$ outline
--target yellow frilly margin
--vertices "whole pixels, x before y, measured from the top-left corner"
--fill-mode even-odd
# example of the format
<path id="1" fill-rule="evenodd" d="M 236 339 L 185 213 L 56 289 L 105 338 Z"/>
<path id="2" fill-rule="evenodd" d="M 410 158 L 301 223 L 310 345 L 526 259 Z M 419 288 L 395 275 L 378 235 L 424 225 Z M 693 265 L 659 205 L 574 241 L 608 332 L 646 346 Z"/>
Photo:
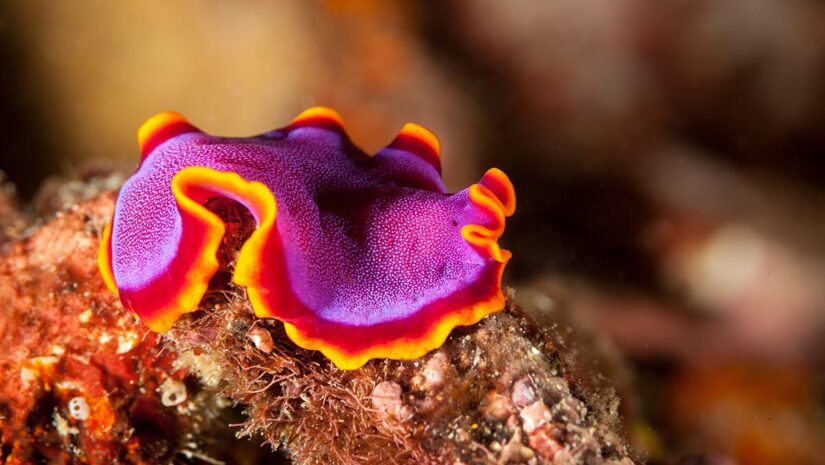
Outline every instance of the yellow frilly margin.
<path id="1" fill-rule="evenodd" d="M 434 322 L 431 328 L 422 338 L 405 338 L 378 345 L 356 353 L 343 353 L 339 348 L 320 339 L 311 337 L 290 323 L 284 323 L 286 333 L 290 339 L 302 348 L 320 351 L 339 368 L 349 370 L 358 369 L 372 358 L 387 358 L 399 360 L 410 360 L 419 358 L 442 345 L 455 327 L 473 325 L 488 315 L 502 310 L 506 302 L 501 287 L 504 268 L 512 256 L 510 252 L 499 247 L 496 241 L 504 231 L 504 217 L 512 214 L 515 209 L 515 199 L 514 190 L 508 177 L 501 170 L 494 168 L 484 174 L 496 178 L 505 188 L 507 198 L 501 199 L 491 190 L 480 184 L 475 184 L 470 187 L 470 201 L 493 214 L 496 222 L 494 229 L 472 224 L 464 226 L 461 231 L 462 237 L 468 242 L 487 252 L 499 265 L 496 286 L 498 290 L 494 295 L 469 307 L 451 312 Z M 250 299 L 255 308 L 255 301 L 250 292 Z"/>

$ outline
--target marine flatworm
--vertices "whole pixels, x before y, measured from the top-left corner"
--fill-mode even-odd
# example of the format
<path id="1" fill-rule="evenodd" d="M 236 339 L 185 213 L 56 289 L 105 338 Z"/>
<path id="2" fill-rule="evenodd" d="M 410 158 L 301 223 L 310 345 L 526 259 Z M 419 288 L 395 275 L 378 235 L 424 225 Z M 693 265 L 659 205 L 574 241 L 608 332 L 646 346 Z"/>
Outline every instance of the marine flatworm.
<path id="1" fill-rule="evenodd" d="M 509 179 L 498 169 L 490 169 L 476 185 L 449 195 L 440 176 L 440 145 L 434 134 L 415 124 L 406 124 L 392 143 L 370 156 L 350 142 L 339 115 L 330 109 L 315 107 L 304 112 L 286 127 L 248 138 L 219 137 L 205 134 L 176 113 L 163 112 L 148 120 L 137 132 L 142 158 L 136 173 L 127 180 L 120 191 L 112 220 L 105 228 L 99 256 L 100 269 L 107 286 L 154 331 L 167 332 L 183 313 L 195 311 L 218 267 L 216 253 L 226 228 L 218 216 L 203 205 L 212 197 L 227 197 L 249 209 L 258 226 L 240 250 L 232 281 L 245 288 L 257 317 L 282 320 L 289 338 L 302 348 L 319 350 L 341 369 L 356 369 L 372 358 L 414 359 L 441 345 L 454 327 L 473 324 L 504 306 L 500 277 L 511 254 L 497 245 L 507 217 L 515 211 L 515 195 Z"/>

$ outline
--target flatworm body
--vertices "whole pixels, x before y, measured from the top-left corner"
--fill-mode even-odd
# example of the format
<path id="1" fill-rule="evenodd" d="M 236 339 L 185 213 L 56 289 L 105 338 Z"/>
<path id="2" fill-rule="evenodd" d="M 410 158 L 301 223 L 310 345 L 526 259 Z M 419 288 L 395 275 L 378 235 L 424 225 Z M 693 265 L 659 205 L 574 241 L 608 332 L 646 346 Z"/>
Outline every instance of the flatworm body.
<path id="1" fill-rule="evenodd" d="M 217 137 L 203 133 L 175 112 L 160 113 L 145 123 L 137 133 L 143 158 L 137 171 L 121 188 L 113 218 L 104 231 L 98 262 L 105 282 L 153 331 L 167 332 L 181 315 L 196 309 L 218 267 L 216 255 L 225 224 L 203 204 L 212 197 L 227 197 L 247 207 L 258 224 L 238 255 L 233 282 L 245 288 L 256 316 L 281 320 L 290 339 L 301 347 L 320 351 L 342 369 L 356 369 L 372 358 L 414 359 L 441 345 L 454 327 L 473 324 L 504 306 L 500 277 L 511 254 L 497 245 L 507 217 L 515 210 L 515 196 L 511 183 L 501 170 L 490 169 L 479 182 L 458 193 L 448 194 L 440 176 L 439 141 L 425 128 L 409 123 L 389 146 L 369 156 L 349 141 L 339 116 L 331 110 L 318 107 L 306 111 L 284 128 L 248 138 Z"/>

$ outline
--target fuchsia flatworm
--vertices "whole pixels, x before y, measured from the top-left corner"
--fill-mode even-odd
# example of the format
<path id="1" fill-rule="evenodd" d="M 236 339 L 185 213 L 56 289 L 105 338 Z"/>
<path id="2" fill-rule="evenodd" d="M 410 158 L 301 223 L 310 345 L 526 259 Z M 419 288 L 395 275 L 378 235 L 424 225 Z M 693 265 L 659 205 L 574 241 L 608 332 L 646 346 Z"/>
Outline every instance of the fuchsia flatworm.
<path id="1" fill-rule="evenodd" d="M 472 324 L 505 306 L 500 277 L 511 254 L 497 245 L 507 217 L 515 211 L 515 194 L 508 177 L 498 169 L 490 169 L 477 184 L 454 194 L 447 193 L 440 174 L 440 146 L 434 134 L 415 124 L 406 124 L 391 145 L 370 156 L 349 141 L 339 115 L 330 109 L 315 107 L 304 112 L 286 127 L 249 138 L 217 137 L 203 133 L 177 113 L 163 112 L 150 119 L 137 131 L 142 157 L 138 170 L 121 188 L 112 219 L 104 231 L 99 256 L 100 270 L 108 287 L 154 331 L 167 332 L 181 315 L 196 309 L 218 267 L 216 254 L 225 229 L 222 220 L 203 205 L 211 197 L 227 197 L 247 207 L 258 226 L 241 248 L 232 281 L 245 288 L 256 316 L 283 321 L 288 337 L 302 348 L 320 351 L 341 369 L 356 369 L 372 358 L 415 359 L 440 346 L 454 327 Z"/>

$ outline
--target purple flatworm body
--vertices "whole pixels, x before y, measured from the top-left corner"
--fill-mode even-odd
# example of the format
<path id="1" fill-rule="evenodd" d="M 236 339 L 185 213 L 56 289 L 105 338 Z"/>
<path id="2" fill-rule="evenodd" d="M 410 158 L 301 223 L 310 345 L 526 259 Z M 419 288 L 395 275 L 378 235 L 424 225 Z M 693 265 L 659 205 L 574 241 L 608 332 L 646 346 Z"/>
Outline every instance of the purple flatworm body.
<path id="1" fill-rule="evenodd" d="M 225 224 L 203 204 L 212 197 L 227 197 L 247 207 L 258 224 L 238 255 L 233 282 L 245 288 L 256 316 L 281 320 L 290 339 L 302 348 L 319 350 L 341 368 L 356 369 L 372 358 L 414 359 L 441 345 L 455 326 L 473 324 L 504 306 L 500 277 L 511 254 L 497 245 L 506 218 L 515 210 L 515 195 L 509 179 L 498 169 L 489 170 L 478 184 L 449 195 L 440 176 L 440 150 L 438 140 L 425 128 L 409 123 L 389 146 L 370 156 L 350 142 L 337 113 L 318 106 L 306 111 L 284 128 L 248 138 L 217 137 L 203 133 L 175 112 L 160 113 L 146 122 L 137 133 L 143 157 L 137 172 L 125 182 L 118 197 L 113 218 L 104 232 L 99 257 L 100 270 L 108 286 L 155 331 L 168 331 L 182 314 L 196 310 L 218 266 L 216 255 Z"/>

